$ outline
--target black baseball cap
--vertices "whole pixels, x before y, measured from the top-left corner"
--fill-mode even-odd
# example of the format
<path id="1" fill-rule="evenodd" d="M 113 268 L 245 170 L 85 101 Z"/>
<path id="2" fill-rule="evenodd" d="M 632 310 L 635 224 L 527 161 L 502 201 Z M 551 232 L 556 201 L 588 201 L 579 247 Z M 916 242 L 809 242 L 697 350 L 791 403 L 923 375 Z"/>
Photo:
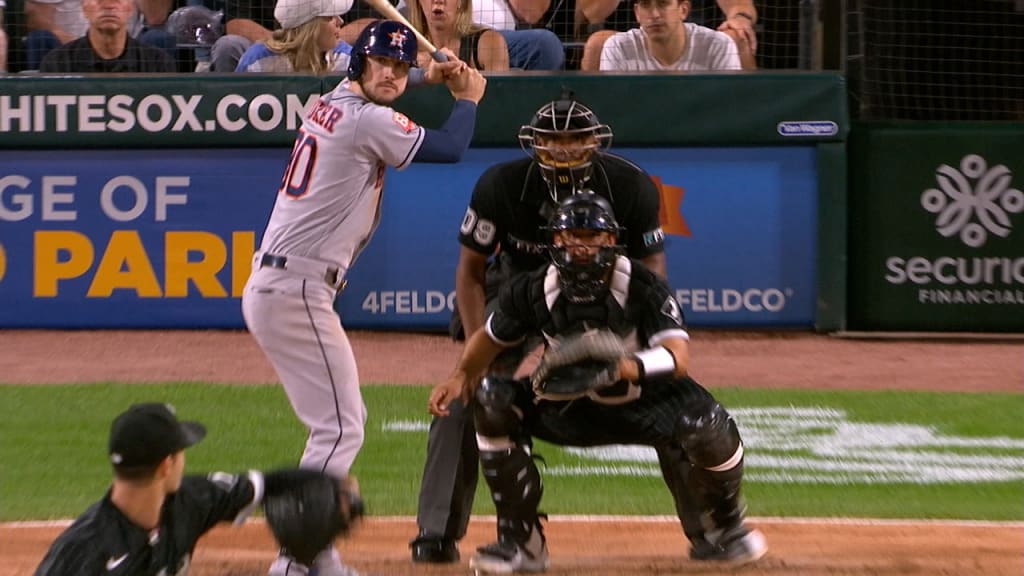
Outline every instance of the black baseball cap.
<path id="1" fill-rule="evenodd" d="M 206 428 L 198 422 L 178 421 L 173 405 L 163 403 L 142 403 L 133 405 L 116 417 L 111 426 L 108 451 L 111 464 L 119 468 L 128 468 L 154 466 L 166 457 L 195 444 L 205 437 Z"/>

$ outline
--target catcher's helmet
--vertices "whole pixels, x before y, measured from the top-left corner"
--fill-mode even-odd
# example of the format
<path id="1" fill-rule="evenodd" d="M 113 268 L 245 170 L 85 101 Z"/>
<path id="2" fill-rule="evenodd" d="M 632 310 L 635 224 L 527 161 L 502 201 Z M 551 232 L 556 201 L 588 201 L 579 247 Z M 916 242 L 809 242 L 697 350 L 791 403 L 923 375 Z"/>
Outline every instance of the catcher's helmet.
<path id="1" fill-rule="evenodd" d="M 601 123 L 593 111 L 575 99 L 572 92 L 566 91 L 558 99 L 545 104 L 537 111 L 529 124 L 521 127 L 518 136 L 522 148 L 533 157 L 540 168 L 554 202 L 558 202 L 567 195 L 577 193 L 586 188 L 592 169 L 592 157 L 595 152 L 610 147 L 612 132 L 608 125 Z"/>
<path id="2" fill-rule="evenodd" d="M 416 57 L 418 49 L 416 36 L 408 26 L 398 22 L 387 20 L 378 20 L 366 26 L 362 31 L 352 47 L 347 75 L 350 80 L 359 80 L 365 68 L 365 61 L 368 56 L 376 56 L 385 57 L 407 63 L 411 68 L 416 66 Z"/>
<path id="3" fill-rule="evenodd" d="M 608 290 L 609 272 L 622 248 L 617 245 L 603 245 L 580 250 L 578 246 L 553 243 L 550 248 L 550 255 L 559 276 L 562 291 L 573 303 L 585 303 L 594 302 Z M 604 198 L 588 190 L 570 196 L 560 202 L 547 229 L 554 235 L 562 231 L 577 231 L 606 232 L 617 238 L 622 230 L 617 223 L 610 203 Z"/>

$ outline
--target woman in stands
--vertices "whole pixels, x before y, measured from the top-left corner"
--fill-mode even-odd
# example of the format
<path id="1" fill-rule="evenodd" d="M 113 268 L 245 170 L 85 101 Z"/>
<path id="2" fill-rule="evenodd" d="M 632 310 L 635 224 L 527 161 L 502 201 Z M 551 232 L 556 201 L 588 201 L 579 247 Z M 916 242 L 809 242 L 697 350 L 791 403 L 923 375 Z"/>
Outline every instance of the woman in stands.
<path id="1" fill-rule="evenodd" d="M 448 48 L 462 60 L 477 70 L 491 72 L 502 72 L 509 70 L 509 56 L 507 44 L 503 36 L 495 30 L 474 24 L 472 19 L 473 9 L 471 0 L 410 0 L 408 16 L 411 24 L 432 42 L 438 49 Z M 426 64 L 425 60 L 431 58 L 427 52 L 421 51 L 419 57 L 422 66 Z"/>
<path id="2" fill-rule="evenodd" d="M 351 46 L 341 39 L 342 15 L 351 8 L 353 0 L 330 0 L 323 2 L 312 2 L 308 0 L 278 0 L 273 15 L 283 28 L 274 31 L 270 38 L 262 42 L 257 42 L 248 48 L 240 60 L 235 72 L 285 72 L 322 74 L 334 71 L 344 73 L 348 67 Z"/>

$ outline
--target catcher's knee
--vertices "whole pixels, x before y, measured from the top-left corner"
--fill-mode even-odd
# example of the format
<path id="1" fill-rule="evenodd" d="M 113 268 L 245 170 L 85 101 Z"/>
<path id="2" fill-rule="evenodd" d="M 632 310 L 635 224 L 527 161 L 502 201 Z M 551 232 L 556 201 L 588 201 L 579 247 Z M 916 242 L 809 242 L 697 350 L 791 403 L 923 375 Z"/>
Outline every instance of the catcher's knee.
<path id="1" fill-rule="evenodd" d="M 516 434 L 520 429 L 522 421 L 522 413 L 515 404 L 517 383 L 513 380 L 490 377 L 484 377 L 476 389 L 476 402 L 474 408 L 474 422 L 478 436 L 493 438 L 507 438 Z"/>
<path id="2" fill-rule="evenodd" d="M 675 435 L 694 465 L 712 471 L 723 472 L 734 469 L 742 465 L 743 449 L 738 429 L 733 419 L 719 403 L 709 398 L 692 403 L 680 414 Z"/>

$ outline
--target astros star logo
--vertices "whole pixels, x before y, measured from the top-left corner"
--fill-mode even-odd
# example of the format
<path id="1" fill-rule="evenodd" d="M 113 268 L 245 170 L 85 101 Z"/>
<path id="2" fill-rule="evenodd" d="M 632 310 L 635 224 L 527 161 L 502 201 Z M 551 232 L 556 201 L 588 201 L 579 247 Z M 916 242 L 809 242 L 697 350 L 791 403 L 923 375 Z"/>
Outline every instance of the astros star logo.
<path id="1" fill-rule="evenodd" d="M 683 188 L 664 183 L 659 177 L 652 174 L 651 178 L 657 187 L 660 198 L 659 220 L 663 229 L 666 234 L 690 237 L 691 232 L 683 216 L 681 206 L 685 192 Z"/>
<path id="2" fill-rule="evenodd" d="M 388 35 L 391 40 L 390 45 L 398 48 L 402 50 L 407 39 L 407 33 L 403 30 L 399 30 L 389 33 Z"/>

